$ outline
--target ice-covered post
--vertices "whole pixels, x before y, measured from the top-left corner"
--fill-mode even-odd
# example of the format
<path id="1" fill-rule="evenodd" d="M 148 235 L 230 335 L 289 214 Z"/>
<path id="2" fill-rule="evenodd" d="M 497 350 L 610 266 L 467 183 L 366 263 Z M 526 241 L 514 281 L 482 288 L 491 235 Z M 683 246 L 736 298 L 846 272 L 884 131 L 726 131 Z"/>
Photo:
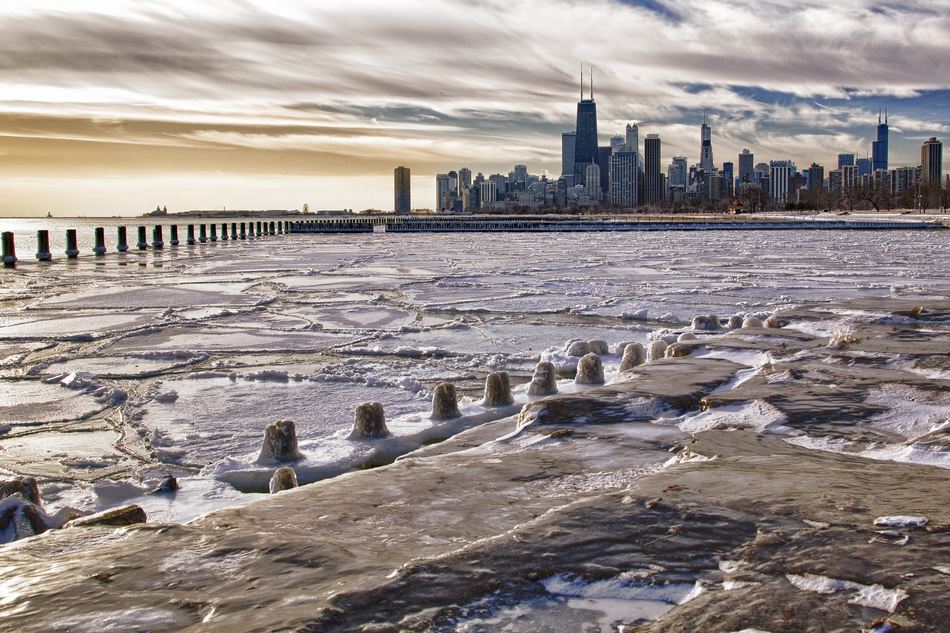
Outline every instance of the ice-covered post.
<path id="1" fill-rule="evenodd" d="M 237 223 L 232 221 L 231 226 L 231 240 L 237 240 L 238 238 L 237 227 Z"/>
<path id="2" fill-rule="evenodd" d="M 204 224 L 199 224 L 199 236 L 198 241 L 201 243 L 207 243 L 207 226 Z"/>
<path id="3" fill-rule="evenodd" d="M 179 243 L 178 229 L 177 225 L 170 225 L 170 242 L 171 246 L 178 246 L 180 242 Z"/>
<path id="4" fill-rule="evenodd" d="M 497 371 L 489 374 L 486 379 L 484 395 L 483 406 L 492 407 L 504 406 L 513 404 L 514 400 L 511 390 L 509 374 L 503 371 Z"/>
<path id="5" fill-rule="evenodd" d="M 457 392 L 455 386 L 450 383 L 440 383 L 435 389 L 433 393 L 431 419 L 436 420 L 444 420 L 461 417 L 461 413 L 458 406 L 457 399 Z"/>
<path id="6" fill-rule="evenodd" d="M 95 239 L 94 254 L 97 256 L 103 256 L 106 252 L 104 227 L 95 227 Z"/>
<path id="7" fill-rule="evenodd" d="M 221 240 L 223 241 L 227 241 L 228 239 L 228 228 L 227 223 L 221 223 Z"/>
<path id="8" fill-rule="evenodd" d="M 4 267 L 15 267 L 17 259 L 15 252 L 14 234 L 8 231 L 2 233 L 2 257 Z"/>
<path id="9" fill-rule="evenodd" d="M 79 254 L 77 238 L 77 233 L 75 229 L 67 229 L 66 234 L 66 249 L 65 253 L 68 259 L 73 259 L 77 258 Z"/>
<path id="10" fill-rule="evenodd" d="M 194 225 L 190 223 L 187 227 L 187 236 L 186 240 L 188 245 L 194 245 L 196 242 L 195 236 Z"/>
<path id="11" fill-rule="evenodd" d="M 210 230 L 210 241 L 212 242 L 216 242 L 218 238 L 217 235 L 217 225 L 213 223 L 212 222 L 209 226 Z"/>
<path id="12" fill-rule="evenodd" d="M 48 230 L 37 230 L 37 245 L 36 259 L 39 261 L 50 261 L 52 258 L 50 249 L 49 234 Z"/>
<path id="13" fill-rule="evenodd" d="M 161 225 L 155 225 L 153 228 L 153 238 L 152 245 L 154 249 L 159 250 L 163 249 L 164 245 L 163 234 L 163 230 Z"/>
<path id="14" fill-rule="evenodd" d="M 247 238 L 246 227 L 246 223 L 241 221 L 240 226 L 240 239 L 242 240 L 246 240 Z"/>
<path id="15" fill-rule="evenodd" d="M 138 239 L 137 248 L 140 250 L 146 250 L 148 245 L 147 241 L 146 230 L 146 226 L 139 226 L 137 230 L 138 234 Z"/>
<path id="16" fill-rule="evenodd" d="M 353 429 L 348 437 L 352 440 L 379 438 L 389 435 L 389 432 L 385 422 L 384 408 L 380 402 L 362 403 L 357 407 L 355 417 Z"/>

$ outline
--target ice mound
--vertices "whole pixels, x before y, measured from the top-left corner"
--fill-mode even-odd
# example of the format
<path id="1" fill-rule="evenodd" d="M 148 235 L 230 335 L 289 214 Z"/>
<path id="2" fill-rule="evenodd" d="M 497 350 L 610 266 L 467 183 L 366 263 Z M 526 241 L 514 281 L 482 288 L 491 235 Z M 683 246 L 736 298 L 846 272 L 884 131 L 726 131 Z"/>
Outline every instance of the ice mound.
<path id="1" fill-rule="evenodd" d="M 268 486 L 270 494 L 273 494 L 285 490 L 296 488 L 298 485 L 296 474 L 292 468 L 286 466 L 277 469 L 271 478 Z"/>
<path id="2" fill-rule="evenodd" d="M 543 396 L 558 394 L 557 380 L 555 368 L 553 363 L 543 361 L 538 363 L 535 368 L 531 382 L 528 387 L 527 392 L 528 396 Z"/>
<path id="3" fill-rule="evenodd" d="M 603 384 L 605 381 L 603 363 L 599 355 L 591 353 L 582 357 L 579 362 L 576 376 L 574 380 L 575 384 Z"/>
<path id="4" fill-rule="evenodd" d="M 441 420 L 457 418 L 462 415 L 458 406 L 458 401 L 457 392 L 454 384 L 448 383 L 440 383 L 433 392 L 431 420 Z"/>
<path id="5" fill-rule="evenodd" d="M 278 421 L 266 427 L 264 441 L 257 462 L 262 464 L 276 462 L 298 460 L 302 458 L 298 448 L 295 423 L 291 421 Z"/>
<path id="6" fill-rule="evenodd" d="M 31 477 L 19 477 L 11 480 L 0 481 L 0 499 L 4 499 L 13 495 L 18 494 L 25 500 L 37 506 L 41 506 L 41 499 L 37 482 L 35 478 Z"/>
<path id="7" fill-rule="evenodd" d="M 569 343 L 566 348 L 566 354 L 571 357 L 581 357 L 591 352 L 589 342 L 576 340 Z"/>
<path id="8" fill-rule="evenodd" d="M 767 328 L 773 329 L 777 329 L 782 327 L 782 323 L 776 316 L 772 315 L 765 320 L 764 325 Z"/>
<path id="9" fill-rule="evenodd" d="M 588 342 L 588 348 L 590 353 L 596 354 L 599 356 L 605 356 L 609 354 L 609 347 L 607 342 L 603 340 L 592 340 Z"/>
<path id="10" fill-rule="evenodd" d="M 691 332 L 683 332 L 676 338 L 677 342 L 681 342 L 698 340 L 696 336 Z"/>
<path id="11" fill-rule="evenodd" d="M 651 342 L 647 350 L 646 362 L 653 362 L 664 357 L 667 347 L 667 343 L 661 339 Z"/>
<path id="12" fill-rule="evenodd" d="M 378 402 L 360 404 L 356 410 L 353 429 L 348 438 L 352 440 L 370 439 L 386 437 L 389 433 L 385 420 L 384 410 L 382 404 Z"/>
<path id="13" fill-rule="evenodd" d="M 633 320 L 644 321 L 648 319 L 648 309 L 640 309 L 633 311 L 625 311 L 621 313 L 621 319 L 628 320 Z"/>
<path id="14" fill-rule="evenodd" d="M 641 343 L 637 342 L 628 344 L 623 351 L 620 369 L 622 371 L 626 371 L 644 363 L 646 359 L 645 351 Z"/>
<path id="15" fill-rule="evenodd" d="M 742 329 L 762 328 L 763 324 L 761 320 L 755 317 L 745 317 L 741 325 Z"/>
<path id="16" fill-rule="evenodd" d="M 861 339 L 852 333 L 851 328 L 843 327 L 834 330 L 826 347 L 837 349 L 843 349 L 850 345 L 856 344 L 861 342 Z"/>
<path id="17" fill-rule="evenodd" d="M 697 315 L 692 320 L 691 328 L 695 331 L 715 331 L 721 328 L 720 322 L 717 316 L 713 315 L 709 315 L 705 316 L 701 315 Z"/>
<path id="18" fill-rule="evenodd" d="M 743 327 L 743 318 L 737 315 L 734 315 L 729 318 L 727 325 L 728 329 L 738 329 Z"/>
<path id="19" fill-rule="evenodd" d="M 514 400 L 511 389 L 509 374 L 503 371 L 490 373 L 486 379 L 484 397 L 482 404 L 487 407 L 496 407 L 505 406 L 513 404 Z"/>
<path id="20" fill-rule="evenodd" d="M 688 356 L 692 349 L 690 346 L 679 343 L 674 343 L 666 348 L 664 355 L 667 358 L 678 358 Z"/>

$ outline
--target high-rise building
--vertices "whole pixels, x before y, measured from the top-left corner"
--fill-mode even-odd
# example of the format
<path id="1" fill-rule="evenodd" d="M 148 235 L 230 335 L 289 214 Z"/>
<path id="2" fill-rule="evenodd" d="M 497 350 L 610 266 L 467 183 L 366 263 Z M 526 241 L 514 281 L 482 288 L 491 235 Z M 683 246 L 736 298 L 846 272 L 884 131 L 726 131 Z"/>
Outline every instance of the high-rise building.
<path id="1" fill-rule="evenodd" d="M 916 167 L 905 166 L 894 169 L 890 171 L 890 178 L 891 194 L 896 195 L 906 190 L 910 190 L 914 188 L 919 180 L 920 176 L 920 168 Z"/>
<path id="2" fill-rule="evenodd" d="M 492 176 L 490 179 L 481 182 L 478 187 L 479 191 L 479 208 L 484 209 L 489 208 L 496 202 L 497 196 L 496 182 Z"/>
<path id="3" fill-rule="evenodd" d="M 668 176 L 667 180 L 670 187 L 685 190 L 688 180 L 688 173 L 687 158 L 684 156 L 674 156 L 668 168 Z"/>
<path id="4" fill-rule="evenodd" d="M 562 134 L 562 171 L 561 176 L 565 178 L 566 187 L 574 186 L 575 176 L 575 154 L 576 132 L 566 132 Z"/>
<path id="5" fill-rule="evenodd" d="M 451 207 L 450 199 L 452 196 L 450 185 L 450 178 L 449 174 L 437 174 L 436 177 L 437 186 L 436 199 L 436 210 L 445 210 Z"/>
<path id="6" fill-rule="evenodd" d="M 883 116 L 883 122 L 880 114 L 877 129 L 877 140 L 872 143 L 872 171 L 884 170 L 888 170 L 888 124 L 886 110 Z"/>
<path id="7" fill-rule="evenodd" d="M 586 165 L 584 174 L 585 190 L 588 197 L 591 201 L 598 203 L 602 201 L 602 191 L 600 183 L 601 177 L 599 165 L 595 162 Z"/>
<path id="8" fill-rule="evenodd" d="M 644 204 L 655 204 L 662 201 L 665 197 L 661 168 L 661 140 L 658 134 L 648 134 L 645 139 L 644 148 L 645 166 L 644 189 Z"/>
<path id="9" fill-rule="evenodd" d="M 490 201 L 492 202 L 504 200 L 508 189 L 508 180 L 503 174 L 494 174 L 488 177 L 488 180 L 495 184 L 494 192 L 494 196 Z"/>
<path id="10" fill-rule="evenodd" d="M 583 81 L 581 87 L 581 98 L 577 105 L 575 148 L 575 183 L 584 183 L 587 164 L 597 163 L 598 139 L 596 105 L 593 95 L 593 83 L 591 77 L 591 90 L 589 99 L 584 99 L 583 90 Z"/>
<path id="11" fill-rule="evenodd" d="M 857 174 L 857 178 L 860 179 L 865 176 L 869 176 L 872 171 L 872 162 L 870 158 L 858 158 L 856 161 Z"/>
<path id="12" fill-rule="evenodd" d="M 943 180 L 942 173 L 942 142 L 935 137 L 931 137 L 921 146 L 921 166 L 920 179 L 923 184 L 928 184 L 935 183 L 938 187 Z"/>
<path id="13" fill-rule="evenodd" d="M 526 189 L 528 178 L 528 170 L 526 165 L 522 164 L 515 164 L 513 171 L 513 176 L 512 181 L 513 189 L 517 191 L 522 191 Z"/>
<path id="14" fill-rule="evenodd" d="M 735 181 L 734 180 L 734 164 L 731 162 L 724 162 L 722 168 L 721 177 L 722 175 L 722 189 L 721 193 L 723 198 L 732 198 L 734 194 Z"/>
<path id="15" fill-rule="evenodd" d="M 470 189 L 472 185 L 472 173 L 470 169 L 466 167 L 462 167 L 458 172 L 459 176 L 459 187 L 460 191 L 463 188 Z"/>
<path id="16" fill-rule="evenodd" d="M 598 147 L 597 162 L 600 172 L 601 201 L 606 201 L 609 191 L 609 178 L 610 158 L 613 152 L 611 146 L 603 146 Z"/>
<path id="17" fill-rule="evenodd" d="M 739 181 L 745 183 L 754 181 L 754 155 L 747 148 L 742 150 L 742 153 L 738 155 Z"/>
<path id="18" fill-rule="evenodd" d="M 637 123 L 627 124 L 625 132 L 626 139 L 625 142 L 625 151 L 632 152 L 639 154 L 639 129 Z"/>
<path id="19" fill-rule="evenodd" d="M 824 167 L 813 162 L 808 170 L 808 187 L 809 191 L 818 191 L 823 188 L 824 178 Z"/>
<path id="20" fill-rule="evenodd" d="M 394 209 L 395 213 L 410 213 L 411 209 L 410 182 L 410 168 L 403 166 L 395 167 L 394 174 Z"/>
<path id="21" fill-rule="evenodd" d="M 783 203 L 788 201 L 790 179 L 792 175 L 793 169 L 790 161 L 780 160 L 770 161 L 770 178 L 769 182 L 771 199 L 776 202 Z"/>
<path id="22" fill-rule="evenodd" d="M 624 136 L 617 135 L 610 138 L 610 147 L 613 152 L 619 152 L 625 150 L 625 144 L 626 140 Z"/>
<path id="23" fill-rule="evenodd" d="M 846 164 L 841 167 L 841 186 L 843 191 L 850 192 L 856 185 L 858 180 L 857 167 L 853 164 Z"/>
<path id="24" fill-rule="evenodd" d="M 844 166 L 849 165 L 855 165 L 855 155 L 852 153 L 839 153 L 837 159 L 838 170 L 841 170 Z"/>
<path id="25" fill-rule="evenodd" d="M 705 171 L 712 171 L 714 165 L 711 141 L 711 129 L 706 122 L 705 112 L 704 119 L 701 129 L 700 167 Z"/>
<path id="26" fill-rule="evenodd" d="M 637 205 L 638 177 L 639 172 L 636 153 L 628 151 L 619 151 L 611 155 L 609 165 L 609 193 L 608 200 L 611 205 L 615 205 L 625 208 L 630 208 Z"/>

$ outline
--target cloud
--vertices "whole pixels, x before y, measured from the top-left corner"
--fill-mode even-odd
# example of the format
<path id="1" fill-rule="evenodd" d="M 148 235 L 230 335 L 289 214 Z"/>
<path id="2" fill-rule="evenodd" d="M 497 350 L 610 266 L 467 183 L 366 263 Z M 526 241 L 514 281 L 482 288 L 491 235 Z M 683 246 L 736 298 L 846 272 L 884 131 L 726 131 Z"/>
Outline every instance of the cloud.
<path id="1" fill-rule="evenodd" d="M 665 159 L 677 152 L 697 160 L 699 121 L 708 110 L 717 162 L 732 158 L 744 146 L 761 156 L 830 163 L 838 151 L 862 152 L 870 141 L 879 107 L 891 114 L 893 163 L 917 161 L 920 139 L 950 132 L 950 2 L 801 1 L 793 6 L 774 0 L 534 0 L 430 0 L 274 3 L 261 0 L 222 0 L 200 3 L 107 1 L 77 5 L 38 0 L 0 5 L 5 34 L 0 43 L 0 173 L 54 177 L 93 173 L 168 174 L 206 170 L 254 173 L 263 178 L 288 172 L 387 176 L 395 164 L 410 163 L 418 175 L 469 165 L 477 171 L 505 171 L 523 161 L 535 171 L 559 171 L 560 132 L 572 129 L 580 63 L 592 64 L 603 141 L 633 119 L 641 122 L 641 135 L 657 131 L 663 138 Z"/>

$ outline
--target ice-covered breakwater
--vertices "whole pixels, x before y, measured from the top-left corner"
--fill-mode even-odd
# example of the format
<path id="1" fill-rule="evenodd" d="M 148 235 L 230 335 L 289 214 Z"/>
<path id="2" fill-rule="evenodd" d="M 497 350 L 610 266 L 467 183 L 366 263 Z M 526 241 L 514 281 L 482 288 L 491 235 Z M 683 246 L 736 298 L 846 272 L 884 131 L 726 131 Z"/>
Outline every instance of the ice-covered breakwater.
<path id="1" fill-rule="evenodd" d="M 723 216 L 707 216 L 688 218 L 658 218 L 647 216 L 631 219 L 593 219 L 564 216 L 439 216 L 411 217 L 389 216 L 368 216 L 364 217 L 323 218 L 292 221 L 290 231 L 296 233 L 365 233 L 381 231 L 399 233 L 426 232 L 587 232 L 630 231 L 783 230 L 931 230 L 947 228 L 944 224 L 934 221 L 839 219 L 739 219 Z"/>

